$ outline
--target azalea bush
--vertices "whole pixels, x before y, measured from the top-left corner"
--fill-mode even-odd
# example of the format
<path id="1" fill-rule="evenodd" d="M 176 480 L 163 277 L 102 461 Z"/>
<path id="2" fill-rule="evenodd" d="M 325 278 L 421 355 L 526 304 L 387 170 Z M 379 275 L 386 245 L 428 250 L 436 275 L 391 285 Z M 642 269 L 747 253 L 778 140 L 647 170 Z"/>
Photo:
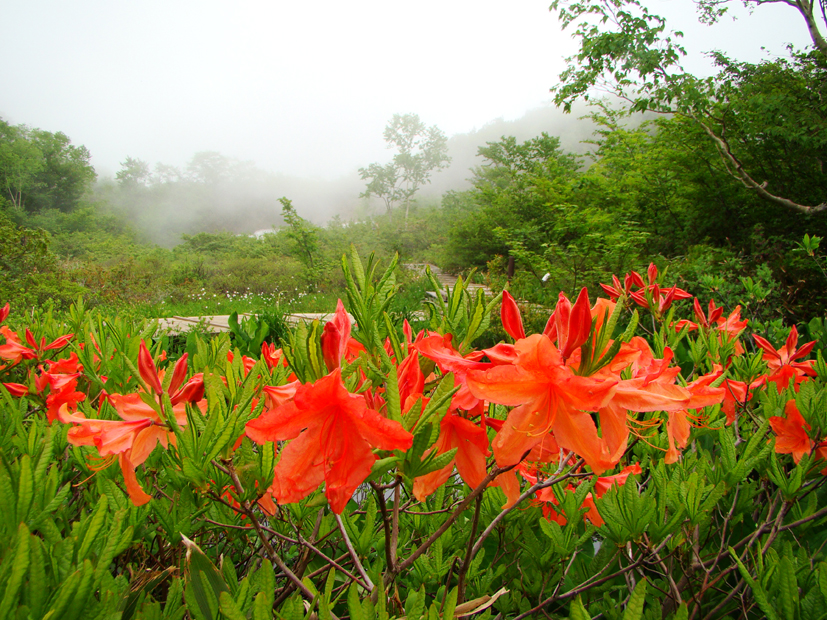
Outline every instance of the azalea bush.
<path id="1" fill-rule="evenodd" d="M 189 353 L 174 357 L 150 324 L 103 316 L 77 305 L 59 317 L 48 310 L 17 318 L 6 304 L 0 318 L 0 618 L 253 618 L 566 618 L 818 618 L 827 610 L 825 474 L 827 470 L 827 369 L 816 342 L 801 343 L 795 325 L 782 334 L 753 334 L 739 307 L 725 309 L 669 284 L 653 265 L 644 273 L 619 274 L 597 291 L 582 290 L 572 299 L 561 293 L 542 331 L 526 333 L 520 307 L 507 291 L 492 300 L 459 284 L 425 307 L 427 326 L 419 331 L 390 311 L 396 291 L 395 260 L 383 269 L 352 252 L 342 265 L 348 293 L 329 322 L 300 325 L 278 343 L 264 341 L 256 355 L 231 348 L 230 337 L 194 338 Z M 507 339 L 482 350 L 474 345 L 490 333 L 492 318 Z"/>

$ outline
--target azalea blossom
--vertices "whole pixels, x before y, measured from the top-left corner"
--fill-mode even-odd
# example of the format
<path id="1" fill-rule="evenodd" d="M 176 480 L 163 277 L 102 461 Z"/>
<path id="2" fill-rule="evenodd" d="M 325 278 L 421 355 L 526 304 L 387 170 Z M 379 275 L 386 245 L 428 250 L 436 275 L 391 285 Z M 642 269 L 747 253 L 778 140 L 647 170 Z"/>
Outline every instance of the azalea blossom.
<path id="1" fill-rule="evenodd" d="M 773 416 L 769 418 L 770 426 L 776 435 L 775 452 L 781 454 L 792 454 L 795 463 L 799 462 L 803 455 L 809 453 L 813 447 L 812 442 L 807 433 L 811 428 L 798 410 L 795 400 L 789 400 L 785 406 L 785 417 Z"/>
<path id="2" fill-rule="evenodd" d="M 67 437 L 70 444 L 78 446 L 85 445 L 96 446 L 101 457 L 117 455 L 125 479 L 127 491 L 133 503 L 137 506 L 147 503 L 152 498 L 140 486 L 134 472 L 135 468 L 144 462 L 159 443 L 166 449 L 170 443 L 175 443 L 175 436 L 154 410 L 143 403 L 139 405 L 132 400 L 122 396 L 123 400 L 115 398 L 114 403 L 121 420 L 88 419 L 82 413 L 70 414 L 66 405 L 61 406 L 58 413 L 59 420 L 64 423 L 77 425 L 70 429 Z M 187 423 L 186 412 L 178 410 L 176 414 L 176 421 L 181 427 Z M 121 395 L 110 395 L 111 399 Z"/>
<path id="3" fill-rule="evenodd" d="M 342 360 L 351 361 L 357 358 L 361 352 L 365 350 L 363 346 L 351 337 L 351 319 L 345 309 L 340 298 L 337 303 L 337 308 L 332 319 L 325 324 L 321 338 L 321 347 L 324 360 L 329 373 L 341 366 Z"/>
<path id="4" fill-rule="evenodd" d="M 577 376 L 564 362 L 561 354 L 548 337 L 542 334 L 535 334 L 514 344 L 517 358 L 514 364 L 495 366 L 486 370 L 472 370 L 468 372 L 467 383 L 472 394 L 478 398 L 509 406 L 517 406 L 509 414 L 505 424 L 492 443 L 495 459 L 500 467 L 517 464 L 550 431 L 554 431 L 559 443 L 583 456 L 595 471 L 603 471 L 608 467 L 594 451 L 600 442 L 594 422 L 587 411 L 596 411 L 608 403 L 617 384 L 617 380 Z"/>
<path id="5" fill-rule="evenodd" d="M 503 291 L 502 295 L 501 318 L 502 324 L 505 330 L 513 339 L 518 340 L 526 337 L 521 316 L 520 311 L 513 297 L 507 291 Z"/>
<path id="6" fill-rule="evenodd" d="M 556 345 L 564 360 L 568 359 L 577 349 L 587 341 L 592 328 L 592 317 L 587 289 L 583 287 L 573 307 L 566 295 L 561 292 L 555 309 L 547 323 L 544 332 Z"/>
<path id="7" fill-rule="evenodd" d="M 467 485 L 473 489 L 482 482 L 486 474 L 486 459 L 489 454 L 489 440 L 486 430 L 472 421 L 460 415 L 454 410 L 448 409 L 440 423 L 440 433 L 437 441 L 425 454 L 429 454 L 434 451 L 439 455 L 457 447 L 456 455 L 447 465 L 440 469 L 415 479 L 413 489 L 414 495 L 420 502 L 447 482 L 456 465 L 457 471 Z"/>
<path id="8" fill-rule="evenodd" d="M 625 276 L 623 285 L 616 276 L 612 275 L 613 285 L 600 284 L 601 287 L 613 301 L 617 301 L 621 298 L 628 298 L 632 290 L 632 286 L 645 287 L 645 284 L 641 276 L 637 272 L 633 271 Z"/>
<path id="9" fill-rule="evenodd" d="M 813 360 L 801 361 L 795 361 L 809 354 L 815 346 L 815 340 L 798 347 L 798 330 L 793 326 L 784 345 L 778 351 L 765 339 L 757 335 L 752 335 L 756 343 L 764 352 L 763 358 L 772 373 L 764 380 L 776 384 L 779 391 L 788 387 L 792 379 L 796 387 L 808 377 L 816 376 Z"/>
<path id="10" fill-rule="evenodd" d="M 387 450 L 407 450 L 412 444 L 413 436 L 397 422 L 387 419 L 376 411 L 368 408 L 364 397 L 347 392 L 341 378 L 341 369 L 337 369 L 314 383 L 298 386 L 294 398 L 273 409 L 266 411 L 258 418 L 248 423 L 245 430 L 249 438 L 257 442 L 290 440 L 281 452 L 281 457 L 276 466 L 270 492 L 279 503 L 297 502 L 314 491 L 322 482 L 326 482 L 325 493 L 332 510 L 340 515 L 356 488 L 367 478 L 376 459 L 372 448 Z"/>
<path id="11" fill-rule="evenodd" d="M 92 419 L 79 412 L 74 414 L 70 413 L 68 403 L 59 403 L 57 417 L 61 422 L 76 425 L 67 432 L 68 441 L 74 445 L 88 445 L 96 447 L 101 457 L 117 455 L 124 477 L 130 498 L 136 506 L 144 504 L 152 498 L 138 484 L 134 469 L 144 462 L 159 443 L 165 450 L 170 443 L 175 443 L 175 436 L 165 419 L 160 416 L 160 403 L 157 409 L 146 402 L 139 393 L 125 394 L 110 394 L 106 398 L 115 409 L 122 420 Z M 204 389 L 202 372 L 195 375 L 184 385 L 187 369 L 187 353 L 175 365 L 168 390 L 168 395 L 173 406 L 173 412 L 166 412 L 167 417 L 173 416 L 179 426 L 187 425 L 186 402 L 196 402 L 203 412 L 207 405 L 203 399 Z M 143 342 L 141 346 L 146 355 L 139 354 L 139 370 L 144 380 L 152 389 L 161 391 L 163 372 L 158 371 Z"/>
<path id="12" fill-rule="evenodd" d="M 13 366 L 19 363 L 24 359 L 34 359 L 38 356 L 36 351 L 23 345 L 18 335 L 6 326 L 0 326 L 0 333 L 6 338 L 6 343 L 0 346 L 0 359 L 10 362 L 9 366 Z M 7 366 L 0 366 L 1 369 Z"/>

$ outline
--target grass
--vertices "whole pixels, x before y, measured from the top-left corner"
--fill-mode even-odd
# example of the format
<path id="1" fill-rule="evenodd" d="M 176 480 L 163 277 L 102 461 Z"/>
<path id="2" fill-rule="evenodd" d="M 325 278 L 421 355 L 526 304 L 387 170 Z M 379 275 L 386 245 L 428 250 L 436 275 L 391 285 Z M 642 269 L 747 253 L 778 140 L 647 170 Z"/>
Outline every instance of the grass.
<path id="1" fill-rule="evenodd" d="M 345 296 L 343 291 L 339 296 L 335 293 L 309 293 L 264 295 L 248 293 L 229 292 L 225 294 L 209 293 L 203 290 L 194 293 L 179 301 L 165 300 L 157 304 L 142 306 L 136 309 L 138 314 L 149 317 L 227 315 L 233 312 L 244 313 L 256 313 L 277 308 L 286 313 L 309 312 L 331 312 L 335 310 L 337 299 Z"/>
<path id="2" fill-rule="evenodd" d="M 288 289 L 272 294 L 260 294 L 249 292 L 237 292 L 215 293 L 202 288 L 184 296 L 170 297 L 158 303 L 133 306 L 136 315 L 155 318 L 163 318 L 175 316 L 196 316 L 227 315 L 233 312 L 254 314 L 277 308 L 284 313 L 297 313 L 334 312 L 338 298 L 346 302 L 346 291 L 318 292 L 314 293 Z M 421 303 L 424 298 L 428 284 L 425 279 L 416 279 L 402 285 L 389 310 L 393 314 L 405 315 L 421 309 Z"/>

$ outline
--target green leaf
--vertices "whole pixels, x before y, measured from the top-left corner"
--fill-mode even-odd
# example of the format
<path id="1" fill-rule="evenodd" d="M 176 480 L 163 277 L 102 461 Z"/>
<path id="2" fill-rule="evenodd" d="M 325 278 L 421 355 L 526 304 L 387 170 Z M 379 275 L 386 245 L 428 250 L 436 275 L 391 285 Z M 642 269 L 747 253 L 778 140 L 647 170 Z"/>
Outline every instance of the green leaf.
<path id="1" fill-rule="evenodd" d="M 0 619 L 5 619 L 14 606 L 21 586 L 29 566 L 30 558 L 30 536 L 29 531 L 24 523 L 20 523 L 18 530 L 14 552 L 8 579 L 3 597 L 0 603 Z"/>
<path id="2" fill-rule="evenodd" d="M 778 565 L 778 597 L 780 604 L 782 613 L 784 618 L 789 619 L 794 619 L 799 607 L 799 596 L 798 585 L 795 573 L 795 569 L 790 558 L 786 555 L 784 555 Z"/>
<path id="3" fill-rule="evenodd" d="M 247 620 L 247 618 L 238 606 L 237 606 L 230 593 L 226 591 L 222 591 L 219 595 L 219 607 L 223 615 L 229 620 Z"/>
<path id="4" fill-rule="evenodd" d="M 385 394 L 387 405 L 387 417 L 391 420 L 402 423 L 402 416 L 397 370 L 390 362 L 386 367 L 385 371 L 386 375 L 386 389 Z M 401 359 L 398 355 L 397 360 Z"/>
<path id="5" fill-rule="evenodd" d="M 645 596 L 647 588 L 647 580 L 644 578 L 639 581 L 634 590 L 630 598 L 623 616 L 623 620 L 641 620 L 643 616 L 643 611 L 645 600 Z"/>
<path id="6" fill-rule="evenodd" d="M 441 412 L 444 413 L 443 405 L 447 409 L 448 404 L 455 393 L 459 390 L 460 386 L 454 387 L 455 383 L 453 373 L 449 373 L 442 378 L 436 389 L 431 396 L 431 399 L 423 412 L 416 430 L 419 431 L 420 427 L 429 423 L 431 419 Z"/>
<path id="7" fill-rule="evenodd" d="M 109 566 L 114 558 L 118 549 L 121 534 L 122 521 L 127 511 L 118 511 L 115 516 L 114 521 L 98 558 L 94 576 L 96 584 L 99 584 L 104 572 L 109 570 Z"/>
<path id="8" fill-rule="evenodd" d="M 447 466 L 452 462 L 456 455 L 458 448 L 454 448 L 434 457 L 432 452 L 423 462 L 416 475 L 418 477 L 441 469 Z"/>
<path id="9" fill-rule="evenodd" d="M 591 616 L 584 606 L 582 602 L 581 596 L 578 595 L 574 602 L 572 604 L 570 609 L 570 613 L 569 620 L 591 620 Z"/>
<path id="10" fill-rule="evenodd" d="M 411 588 L 405 603 L 405 614 L 407 620 L 422 620 L 426 596 L 424 586 L 418 591 Z"/>
<path id="11" fill-rule="evenodd" d="M 186 553 L 188 586 L 190 587 L 194 597 L 194 601 L 199 610 L 207 620 L 214 620 L 213 610 L 217 603 L 222 592 L 231 593 L 221 574 L 215 566 L 203 552 L 198 545 L 182 534 L 182 539 L 187 549 Z"/>
<path id="12" fill-rule="evenodd" d="M 736 563 L 743 578 L 752 590 L 756 603 L 761 610 L 766 616 L 768 620 L 780 620 L 775 609 L 771 604 L 764 589 L 753 579 L 748 570 L 732 547 L 728 547 L 729 552 L 733 559 Z"/>
<path id="13" fill-rule="evenodd" d="M 256 596 L 254 600 L 252 616 L 253 620 L 272 620 L 272 604 L 268 604 L 269 602 L 265 593 L 260 591 Z"/>
<path id="14" fill-rule="evenodd" d="M 47 599 L 44 593 L 48 591 L 49 585 L 46 578 L 44 556 L 42 543 L 36 536 L 30 539 L 31 544 L 30 549 L 30 563 L 28 571 L 29 577 L 26 585 L 27 591 L 27 600 L 32 616 L 36 618 L 40 616 Z"/>
<path id="15" fill-rule="evenodd" d="M 443 614 L 442 616 L 444 620 L 453 620 L 454 616 L 454 612 L 456 605 L 458 593 L 458 588 L 454 587 L 448 594 L 445 600 L 443 608 Z"/>
<path id="16" fill-rule="evenodd" d="M 350 254 L 353 271 L 353 275 L 356 283 L 361 291 L 364 292 L 365 290 L 366 279 L 363 265 L 355 246 L 353 243 L 350 247 Z"/>
<path id="17" fill-rule="evenodd" d="M 82 543 L 77 553 L 77 557 L 78 561 L 82 561 L 86 557 L 90 550 L 92 545 L 97 539 L 104 525 L 107 514 L 108 502 L 108 497 L 104 494 L 100 498 L 96 507 L 90 518 Z"/>
<path id="18" fill-rule="evenodd" d="M 93 581 L 94 569 L 90 560 L 86 559 L 83 563 L 80 580 L 77 588 L 65 612 L 61 617 L 61 620 L 76 620 L 85 609 L 87 601 L 91 594 L 94 586 Z"/>
<path id="19" fill-rule="evenodd" d="M 25 522 L 32 503 L 34 491 L 34 483 L 31 460 L 28 454 L 24 454 L 20 460 L 20 470 L 18 482 L 16 522 Z"/>
<path id="20" fill-rule="evenodd" d="M 352 620 L 372 620 L 372 618 L 369 619 L 365 613 L 359 597 L 358 588 L 357 584 L 354 581 L 349 588 L 347 599 L 348 609 L 351 619 Z"/>

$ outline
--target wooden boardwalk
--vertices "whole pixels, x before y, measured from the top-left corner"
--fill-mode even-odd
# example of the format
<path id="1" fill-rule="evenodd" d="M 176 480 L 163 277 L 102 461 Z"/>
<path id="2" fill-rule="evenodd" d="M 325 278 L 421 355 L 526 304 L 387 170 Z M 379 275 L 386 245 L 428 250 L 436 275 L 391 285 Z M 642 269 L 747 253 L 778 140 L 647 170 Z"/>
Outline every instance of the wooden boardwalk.
<path id="1" fill-rule="evenodd" d="M 156 319 L 160 330 L 171 333 L 184 333 L 200 326 L 206 331 L 212 333 L 229 332 L 229 315 L 214 315 L 212 316 L 189 317 L 175 316 L 167 318 Z M 323 323 L 333 319 L 333 313 L 288 313 L 283 316 L 289 325 L 294 326 L 301 322 L 309 323 L 317 319 Z M 245 319 L 254 316 L 249 313 L 238 314 L 239 324 Z M 348 314 L 352 325 L 355 321 L 353 316 Z"/>
<path id="2" fill-rule="evenodd" d="M 175 316 L 167 318 L 156 319 L 160 331 L 176 334 L 184 333 L 196 328 L 212 333 L 229 332 L 229 315 L 211 315 L 191 317 Z M 424 275 L 426 266 L 430 267 L 431 271 L 443 288 L 443 296 L 447 288 L 457 286 L 458 277 L 445 273 L 435 265 L 423 264 L 403 264 L 402 267 Z M 323 323 L 333 319 L 333 313 L 288 313 L 284 315 L 289 325 L 294 326 L 301 322 L 309 323 L 317 319 Z M 482 289 L 486 296 L 493 296 L 492 292 L 486 285 L 473 283 L 467 285 L 467 289 L 472 295 L 476 295 L 477 290 Z M 250 313 L 238 314 L 239 322 L 254 315 Z M 354 317 L 349 314 L 351 325 L 355 322 Z M 436 292 L 428 291 L 429 295 L 436 297 Z"/>
<path id="3" fill-rule="evenodd" d="M 421 264 L 403 264 L 402 267 L 406 268 L 422 275 L 425 275 L 425 267 L 430 267 L 431 272 L 443 287 L 443 293 L 449 286 L 452 290 L 459 280 L 456 276 L 443 272 L 440 268 L 431 264 L 423 263 Z M 486 296 L 491 296 L 494 294 L 487 285 L 475 283 L 472 282 L 467 285 L 467 289 L 471 295 L 476 295 L 477 290 L 482 289 Z M 428 294 L 433 293 L 435 297 L 435 292 L 429 290 Z"/>

